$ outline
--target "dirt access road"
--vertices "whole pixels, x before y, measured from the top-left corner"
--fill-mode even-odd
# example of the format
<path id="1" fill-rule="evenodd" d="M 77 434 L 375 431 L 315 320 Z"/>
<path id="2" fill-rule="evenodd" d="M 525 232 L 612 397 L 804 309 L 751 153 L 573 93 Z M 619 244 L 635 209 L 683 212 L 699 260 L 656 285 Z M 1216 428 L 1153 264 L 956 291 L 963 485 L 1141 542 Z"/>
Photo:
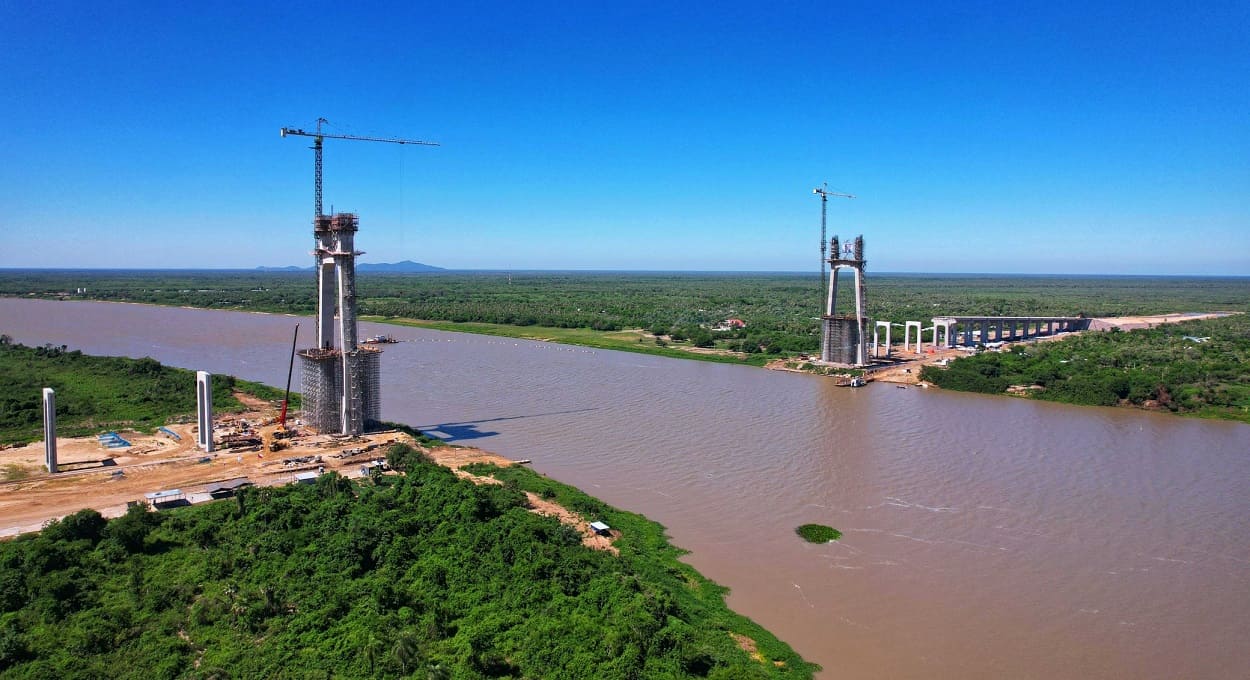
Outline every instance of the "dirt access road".
<path id="1" fill-rule="evenodd" d="M 357 437 L 319 435 L 295 426 L 296 436 L 282 440 L 287 446 L 276 453 L 267 450 L 276 430 L 276 411 L 266 402 L 236 394 L 252 410 L 215 419 L 215 441 L 238 434 L 261 438 L 260 450 L 220 450 L 206 454 L 195 447 L 196 425 L 186 424 L 166 426 L 175 435 L 118 432 L 132 446 L 109 449 L 95 437 L 58 439 L 58 474 L 49 474 L 44 468 L 44 442 L 0 450 L 0 470 L 13 479 L 0 482 L 0 539 L 40 530 L 46 522 L 91 507 L 107 518 L 124 515 L 130 502 L 143 502 L 147 493 L 179 488 L 192 503 L 208 500 L 207 487 L 241 477 L 260 487 L 292 483 L 300 472 L 333 470 L 346 477 L 362 477 L 361 464 L 384 458 L 388 447 L 398 442 L 422 449 L 433 461 L 476 483 L 498 483 L 492 478 L 472 475 L 460 469 L 475 462 L 506 466 L 518 463 L 481 449 L 450 446 L 421 447 L 410 435 L 397 431 L 370 433 Z M 603 537 L 589 528 L 589 520 L 533 494 L 528 494 L 531 512 L 552 516 L 580 531 L 586 546 L 617 553 L 612 541 L 619 532 Z"/>

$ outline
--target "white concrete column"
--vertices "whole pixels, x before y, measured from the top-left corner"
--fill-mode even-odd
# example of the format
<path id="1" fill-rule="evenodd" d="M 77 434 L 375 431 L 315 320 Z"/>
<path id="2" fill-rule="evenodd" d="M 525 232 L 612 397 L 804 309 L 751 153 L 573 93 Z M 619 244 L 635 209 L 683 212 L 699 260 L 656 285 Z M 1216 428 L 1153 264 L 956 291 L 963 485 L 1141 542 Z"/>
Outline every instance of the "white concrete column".
<path id="1" fill-rule="evenodd" d="M 864 297 L 863 270 L 859 267 L 854 268 L 855 276 L 855 288 L 856 316 L 857 330 L 856 337 L 858 338 L 857 349 L 857 365 L 862 366 L 868 364 L 864 339 L 862 335 L 864 328 Z"/>
<path id="2" fill-rule="evenodd" d="M 838 280 L 839 267 L 836 266 L 831 269 L 828 289 L 826 299 L 826 304 L 825 315 L 833 316 L 836 305 L 836 295 Z"/>
<path id="3" fill-rule="evenodd" d="M 905 351 L 910 350 L 910 337 L 912 328 L 915 328 L 916 336 L 916 346 L 915 353 L 920 355 L 923 351 L 922 336 L 922 324 L 918 321 L 905 321 Z"/>
<path id="4" fill-rule="evenodd" d="M 56 437 L 55 391 L 51 388 L 42 388 L 43 402 L 44 432 L 45 454 L 45 464 L 49 473 L 58 473 Z"/>
<path id="5" fill-rule="evenodd" d="M 885 331 L 885 355 L 888 359 L 890 355 L 890 346 L 891 340 L 890 336 L 891 328 L 890 322 L 886 321 L 877 321 L 874 326 L 873 335 L 873 341 L 875 352 L 875 357 L 879 358 L 881 355 L 881 346 L 878 341 L 880 329 L 884 327 Z"/>
<path id="6" fill-rule="evenodd" d="M 213 431 L 211 374 L 205 371 L 197 371 L 197 424 L 198 428 L 197 445 L 207 452 L 213 451 Z"/>
<path id="7" fill-rule="evenodd" d="M 318 268 L 318 296 L 317 345 L 318 349 L 327 349 L 334 346 L 335 327 L 334 323 L 336 299 L 335 294 L 336 273 L 334 260 L 328 256 L 324 256 L 321 261 Z"/>

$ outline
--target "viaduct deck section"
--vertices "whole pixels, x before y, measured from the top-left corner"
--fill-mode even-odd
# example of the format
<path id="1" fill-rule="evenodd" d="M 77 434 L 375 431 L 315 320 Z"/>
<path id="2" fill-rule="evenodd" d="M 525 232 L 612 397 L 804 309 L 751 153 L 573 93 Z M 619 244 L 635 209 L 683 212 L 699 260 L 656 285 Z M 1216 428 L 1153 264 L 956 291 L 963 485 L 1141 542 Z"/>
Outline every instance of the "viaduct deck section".
<path id="1" fill-rule="evenodd" d="M 1009 316 L 944 316 L 933 318 L 934 344 L 942 342 L 944 347 L 952 347 L 958 344 L 969 346 L 997 341 L 1016 341 L 1088 329 L 1092 319 L 1081 317 Z M 962 337 L 962 342 L 956 342 L 957 337 Z"/>

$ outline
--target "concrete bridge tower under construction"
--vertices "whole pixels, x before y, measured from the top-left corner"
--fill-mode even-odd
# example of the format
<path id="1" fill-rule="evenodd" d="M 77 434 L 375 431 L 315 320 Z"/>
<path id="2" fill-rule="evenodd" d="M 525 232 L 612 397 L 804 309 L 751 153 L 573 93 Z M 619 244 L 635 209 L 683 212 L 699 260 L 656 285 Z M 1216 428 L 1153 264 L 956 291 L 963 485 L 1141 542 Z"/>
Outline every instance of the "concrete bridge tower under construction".
<path id="1" fill-rule="evenodd" d="M 869 322 L 865 315 L 865 294 L 863 240 L 862 234 L 844 245 L 840 244 L 838 236 L 834 235 L 830 242 L 830 256 L 828 262 L 831 268 L 825 310 L 822 319 L 822 342 L 821 359 L 826 362 L 846 366 L 862 367 L 868 364 L 867 341 L 868 336 L 867 327 Z M 850 269 L 854 274 L 854 312 L 850 314 L 838 314 L 837 309 L 837 298 L 839 273 L 840 269 Z"/>
<path id="2" fill-rule="evenodd" d="M 355 257 L 363 253 L 354 250 L 354 237 L 358 229 L 358 216 L 349 212 L 318 216 L 314 217 L 315 259 L 317 277 L 317 347 L 300 351 L 302 373 L 301 379 L 304 422 L 323 433 L 336 432 L 346 435 L 359 434 L 380 417 L 380 350 L 358 344 L 355 280 Z M 339 313 L 335 324 L 335 307 Z"/>

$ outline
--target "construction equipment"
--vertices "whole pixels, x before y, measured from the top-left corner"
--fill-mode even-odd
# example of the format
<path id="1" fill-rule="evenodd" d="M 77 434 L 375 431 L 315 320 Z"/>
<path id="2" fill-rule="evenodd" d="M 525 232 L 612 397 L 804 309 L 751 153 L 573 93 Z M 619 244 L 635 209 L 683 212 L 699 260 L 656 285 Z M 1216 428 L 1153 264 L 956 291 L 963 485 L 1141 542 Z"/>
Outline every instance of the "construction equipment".
<path id="1" fill-rule="evenodd" d="M 391 138 L 351 135 L 329 134 L 322 132 L 322 125 L 329 122 L 323 118 L 317 118 L 317 128 L 315 132 L 308 132 L 302 129 L 284 127 L 280 129 L 281 136 L 285 137 L 289 135 L 313 137 L 314 143 L 313 149 L 315 153 L 315 216 L 320 216 L 324 214 L 322 209 L 323 145 L 323 139 L 336 139 L 365 141 L 434 146 L 439 146 L 438 142 Z"/>
<path id="2" fill-rule="evenodd" d="M 826 220 L 826 212 L 827 198 L 831 196 L 852 199 L 856 198 L 856 196 L 849 194 L 828 191 L 827 182 L 823 182 L 822 186 L 814 189 L 813 193 L 821 196 L 822 203 L 821 216 L 821 238 L 820 236 L 821 260 L 820 268 L 821 274 L 821 293 L 823 299 L 826 282 L 825 271 L 827 259 Z"/>
<path id="3" fill-rule="evenodd" d="M 299 324 L 296 324 L 293 338 L 288 371 L 288 376 L 278 424 L 279 430 L 286 431 L 286 419 L 293 368 L 295 354 L 298 335 Z"/>

